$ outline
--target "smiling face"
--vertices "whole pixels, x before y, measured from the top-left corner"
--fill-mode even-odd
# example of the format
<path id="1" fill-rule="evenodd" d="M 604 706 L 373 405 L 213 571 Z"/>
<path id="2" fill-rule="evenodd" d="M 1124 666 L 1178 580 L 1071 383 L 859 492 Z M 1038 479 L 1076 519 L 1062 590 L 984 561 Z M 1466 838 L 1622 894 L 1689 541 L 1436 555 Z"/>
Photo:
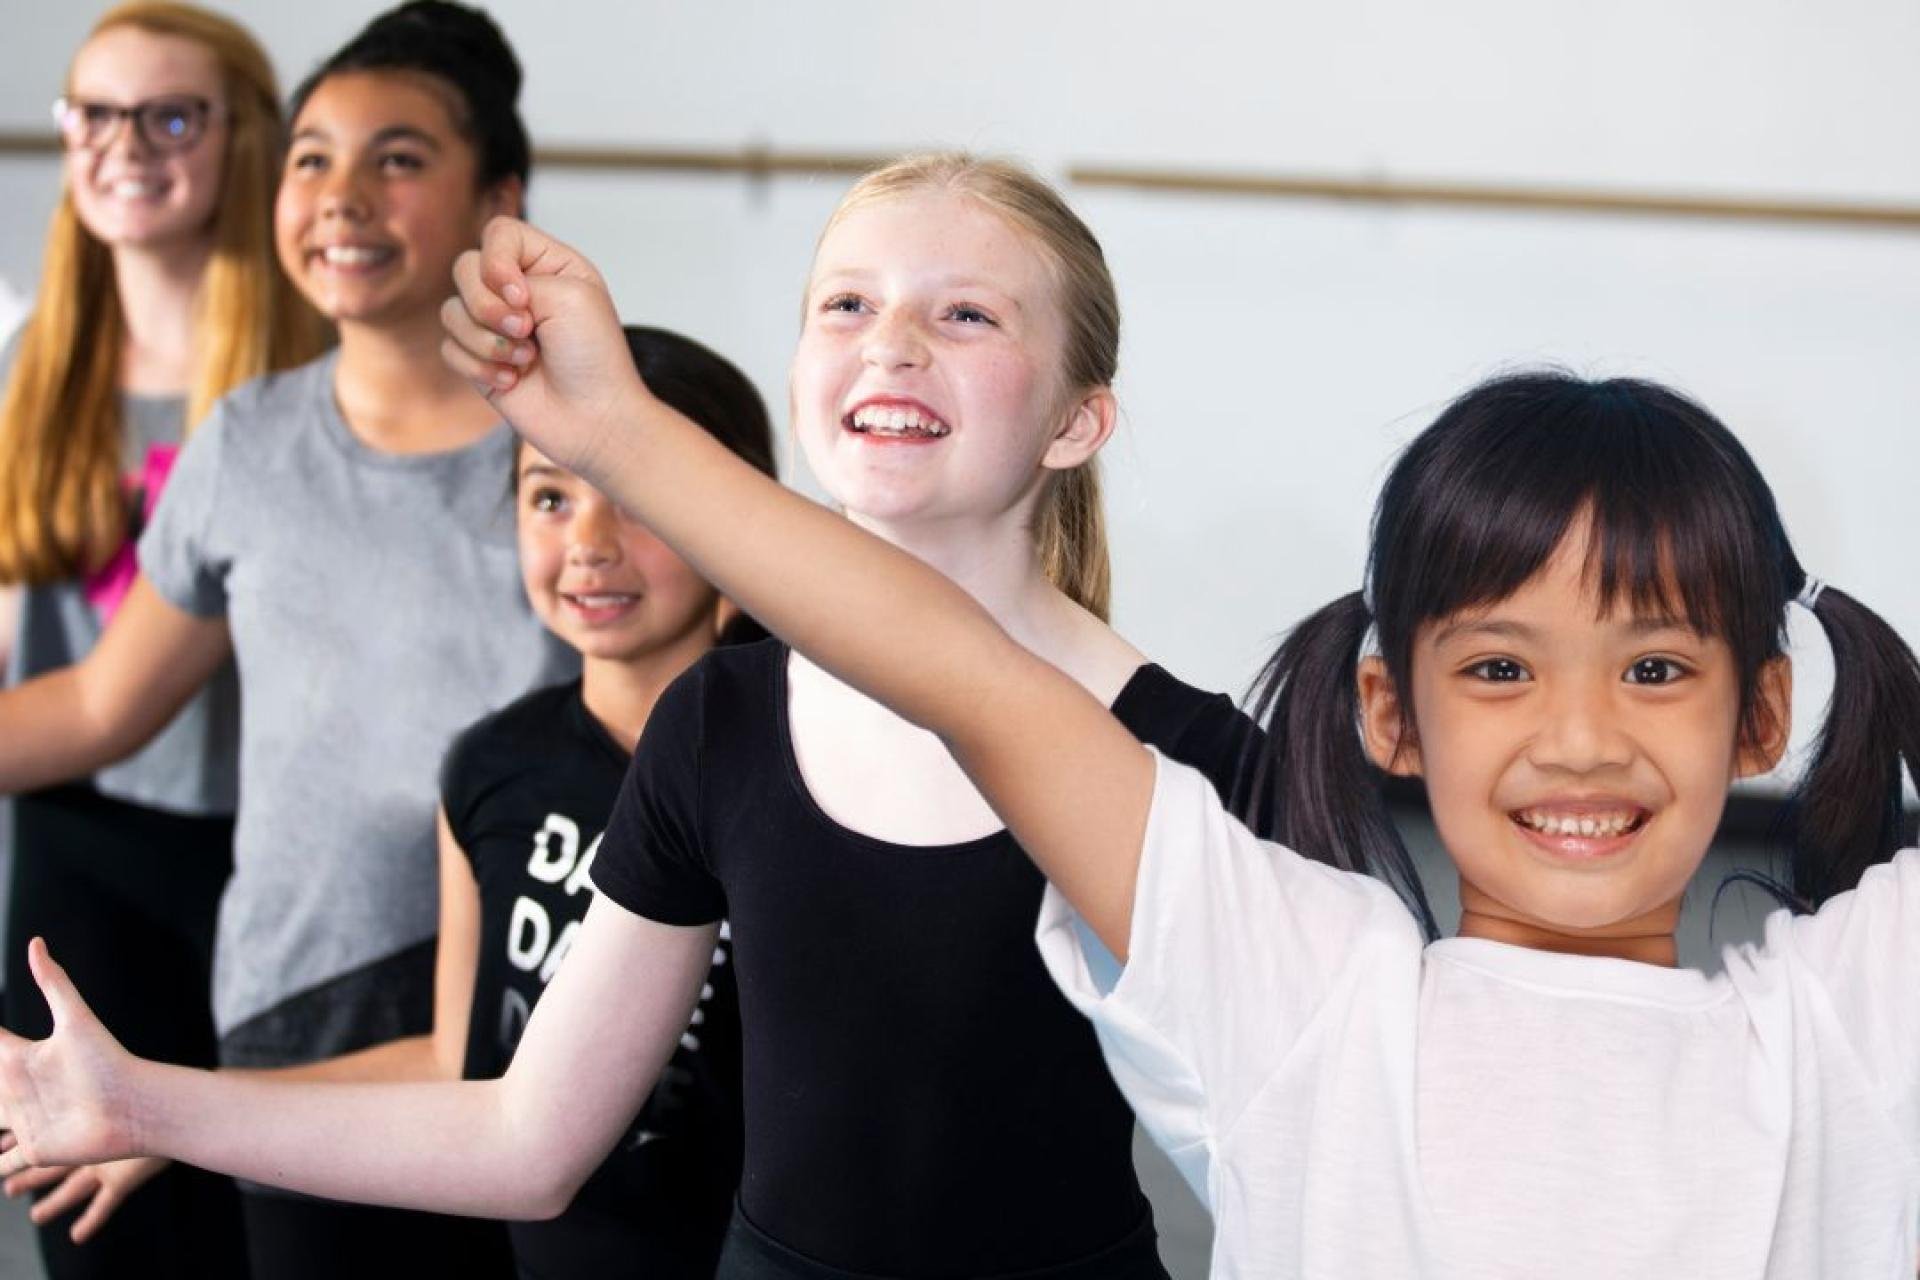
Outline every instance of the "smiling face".
<path id="1" fill-rule="evenodd" d="M 719 594 L 644 526 L 626 516 L 597 489 L 524 444 L 518 454 L 516 480 L 519 545 L 523 580 L 533 609 L 549 629 L 587 658 L 623 662 L 681 648 L 695 655 L 713 642 Z"/>
<path id="2" fill-rule="evenodd" d="M 1423 625 L 1415 636 L 1411 684 L 1415 728 L 1409 732 L 1381 660 L 1368 659 L 1361 672 L 1364 729 L 1373 759 L 1392 771 L 1424 777 L 1436 827 L 1460 874 L 1465 932 L 1549 946 L 1570 940 L 1671 937 L 1685 888 L 1709 848 L 1733 778 L 1771 768 L 1784 748 L 1788 672 L 1783 659 L 1766 668 L 1761 681 L 1763 741 L 1741 744 L 1737 664 L 1727 643 L 1669 619 L 1637 616 L 1625 605 L 1603 610 L 1587 567 L 1586 530 L 1577 525 L 1539 574 L 1493 606 Z"/>
<path id="3" fill-rule="evenodd" d="M 860 204 L 842 215 L 822 239 L 809 283 L 804 324 L 791 375 L 795 428 L 811 468 L 829 495 L 855 515 L 883 523 L 992 517 L 1029 509 L 1048 467 L 1079 465 L 1105 439 L 1104 430 L 1088 445 L 1094 411 L 1062 385 L 1064 322 L 1050 265 L 1033 241 L 975 200 L 951 191 L 928 189 Z"/>
<path id="4" fill-rule="evenodd" d="M 353 72 L 329 76 L 314 89 L 295 120 L 285 173 L 276 204 L 276 240 L 283 268 L 318 310 L 340 323 L 381 325 L 432 321 L 451 286 L 451 267 L 459 253 L 476 244 L 488 217 L 518 211 L 518 182 L 511 180 L 484 192 L 476 186 L 476 153 L 455 125 L 445 91 L 415 73 Z"/>
<path id="5" fill-rule="evenodd" d="M 220 195 L 227 130 L 223 77 L 214 53 L 190 39 L 151 33 L 132 26 L 115 26 L 91 38 L 75 58 L 66 96 L 75 103 L 130 107 L 160 99 L 197 99 L 209 103 L 210 115 L 200 140 L 185 150 L 162 153 L 141 138 L 133 121 L 124 118 L 113 124 L 99 144 L 68 147 L 64 166 L 76 214 L 91 235 L 111 246 L 166 247 L 210 239 L 212 216 Z"/>

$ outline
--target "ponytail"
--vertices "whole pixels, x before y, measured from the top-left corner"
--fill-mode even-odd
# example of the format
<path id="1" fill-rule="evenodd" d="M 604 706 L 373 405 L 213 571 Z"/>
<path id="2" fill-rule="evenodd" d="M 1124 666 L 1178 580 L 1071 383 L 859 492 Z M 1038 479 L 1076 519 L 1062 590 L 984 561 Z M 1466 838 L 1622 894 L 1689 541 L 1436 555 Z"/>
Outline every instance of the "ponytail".
<path id="1" fill-rule="evenodd" d="M 1257 679 L 1249 711 L 1265 726 L 1266 738 L 1253 781 L 1253 799 L 1262 817 L 1271 817 L 1274 839 L 1308 857 L 1347 870 L 1372 875 L 1393 887 L 1431 940 L 1439 933 L 1418 874 L 1387 809 L 1379 771 L 1365 753 L 1357 721 L 1357 669 L 1372 618 L 1361 592 L 1353 592 L 1332 602 L 1304 620 L 1288 634 Z"/>
<path id="2" fill-rule="evenodd" d="M 1791 809 L 1793 894 L 1803 903 L 1815 907 L 1835 894 L 1853 888 L 1869 865 L 1883 861 L 1909 838 L 1903 807 L 1903 764 L 1908 775 L 1920 780 L 1920 660 L 1888 623 L 1858 601 L 1831 587 L 1824 587 L 1810 606 L 1825 632 L 1833 654 L 1834 688 L 1810 765 L 1795 792 Z"/>
<path id="3" fill-rule="evenodd" d="M 1097 461 L 1091 458 L 1079 467 L 1054 473 L 1041 496 L 1035 520 L 1034 541 L 1043 571 L 1057 589 L 1106 623 L 1110 618 L 1110 563 Z"/>

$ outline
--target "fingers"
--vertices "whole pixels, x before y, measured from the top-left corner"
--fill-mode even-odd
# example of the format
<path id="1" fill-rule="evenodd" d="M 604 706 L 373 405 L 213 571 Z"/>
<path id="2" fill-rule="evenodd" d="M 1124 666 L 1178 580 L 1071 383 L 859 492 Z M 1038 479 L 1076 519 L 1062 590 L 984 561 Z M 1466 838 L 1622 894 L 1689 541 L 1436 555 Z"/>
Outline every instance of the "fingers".
<path id="1" fill-rule="evenodd" d="M 30 1220 L 37 1225 L 43 1225 L 71 1212 L 93 1198 L 103 1185 L 93 1167 L 59 1170 L 66 1175 L 54 1189 L 38 1199 L 29 1212 Z"/>
<path id="2" fill-rule="evenodd" d="M 541 242 L 548 239 L 522 221 L 498 216 L 487 224 L 482 236 L 478 277 L 487 290 L 501 299 L 509 311 L 526 307 L 530 299 L 525 277 L 525 268 L 539 258 Z M 509 336 L 526 336 L 524 332 Z"/>
<path id="3" fill-rule="evenodd" d="M 479 251 L 468 250 L 456 259 L 453 276 L 458 302 L 475 330 L 485 334 L 489 339 L 500 338 L 510 343 L 530 338 L 533 327 L 532 315 L 526 309 L 530 291 L 524 279 L 511 284 L 520 302 L 509 302 L 501 290 L 506 287 L 488 279 L 484 248 Z"/>
<path id="4" fill-rule="evenodd" d="M 57 1184 L 72 1171 L 66 1166 L 49 1166 L 25 1170 L 6 1178 L 0 1185 L 0 1190 L 7 1198 L 16 1198 L 22 1194 L 40 1191 Z"/>
<path id="5" fill-rule="evenodd" d="M 48 1004 L 56 1032 L 77 1019 L 90 1018 L 90 1012 L 65 971 L 52 957 L 43 939 L 36 937 L 30 941 L 28 949 L 29 966 L 36 983 Z"/>
<path id="6" fill-rule="evenodd" d="M 126 1193 L 110 1185 L 103 1185 L 70 1229 L 70 1238 L 77 1244 L 84 1244 L 101 1230 L 126 1197 Z"/>

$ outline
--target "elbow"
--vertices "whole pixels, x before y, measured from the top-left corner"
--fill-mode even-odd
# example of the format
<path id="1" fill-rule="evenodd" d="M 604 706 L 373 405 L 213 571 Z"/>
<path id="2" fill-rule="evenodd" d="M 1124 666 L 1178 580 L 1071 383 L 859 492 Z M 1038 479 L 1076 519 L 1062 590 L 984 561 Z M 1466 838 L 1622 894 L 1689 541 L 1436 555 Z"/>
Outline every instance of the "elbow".
<path id="1" fill-rule="evenodd" d="M 548 1221 L 559 1217 L 569 1208 L 585 1181 L 585 1175 L 562 1167 L 556 1177 L 555 1166 L 531 1170 L 531 1182 L 516 1211 L 505 1216 L 517 1221 Z"/>

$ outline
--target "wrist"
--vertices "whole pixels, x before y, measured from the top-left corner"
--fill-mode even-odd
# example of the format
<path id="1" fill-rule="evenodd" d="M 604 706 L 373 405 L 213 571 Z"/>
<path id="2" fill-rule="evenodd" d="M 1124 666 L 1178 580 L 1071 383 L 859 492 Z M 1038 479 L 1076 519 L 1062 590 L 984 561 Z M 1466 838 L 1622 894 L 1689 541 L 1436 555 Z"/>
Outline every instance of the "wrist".
<path id="1" fill-rule="evenodd" d="M 129 1056 L 111 1105 L 112 1127 L 110 1139 L 115 1149 L 114 1158 L 142 1155 L 161 1155 L 170 1149 L 168 1135 L 175 1110 L 171 1076 L 183 1070 Z"/>

